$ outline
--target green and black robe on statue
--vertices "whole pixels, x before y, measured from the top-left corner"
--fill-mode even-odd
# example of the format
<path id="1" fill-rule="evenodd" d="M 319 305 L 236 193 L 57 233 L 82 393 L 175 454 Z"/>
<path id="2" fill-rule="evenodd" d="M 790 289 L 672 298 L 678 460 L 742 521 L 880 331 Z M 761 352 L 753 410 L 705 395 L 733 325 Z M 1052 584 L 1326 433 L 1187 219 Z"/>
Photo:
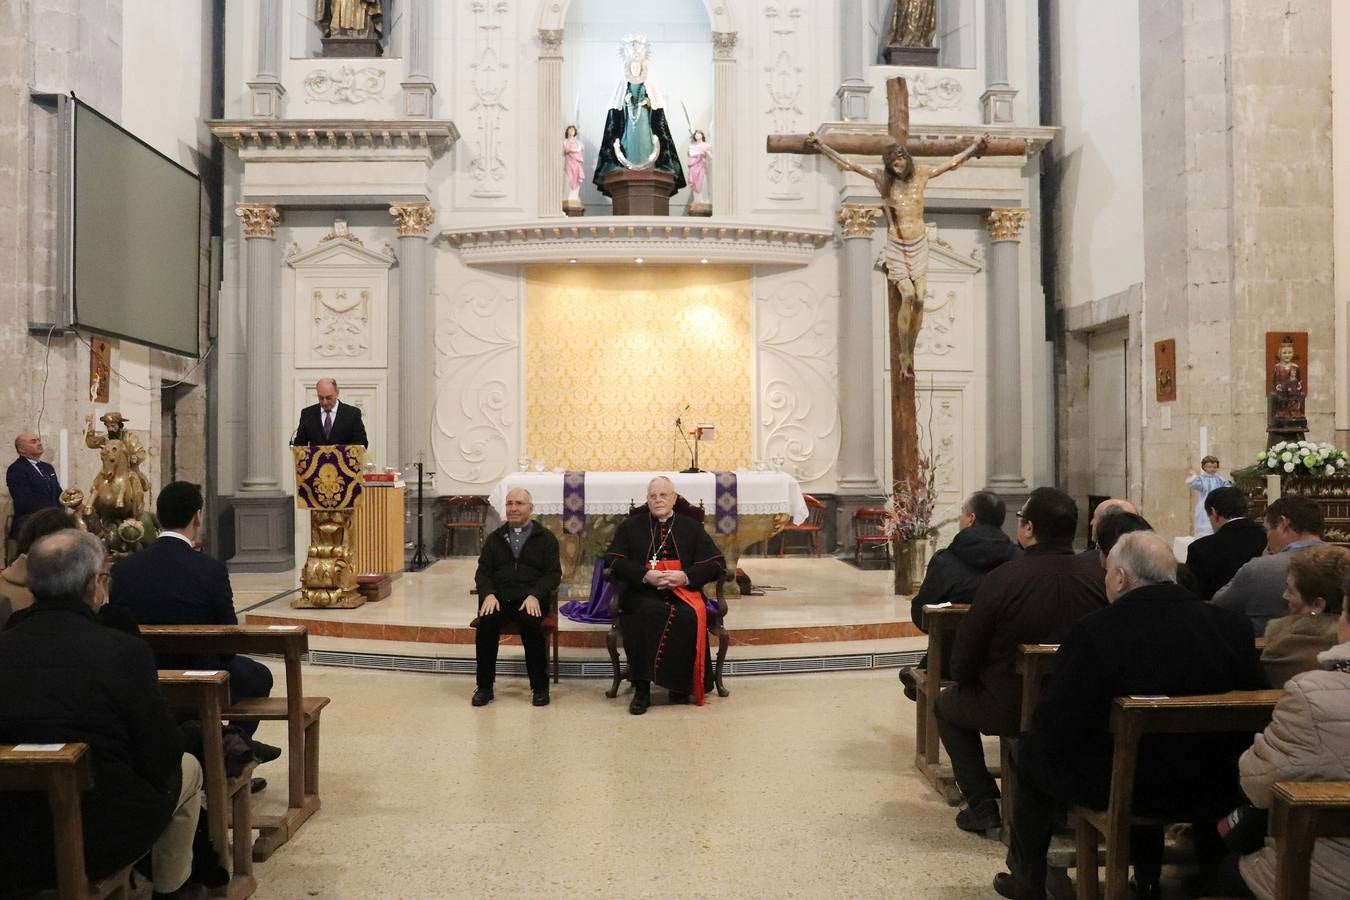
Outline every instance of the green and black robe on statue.
<path id="1" fill-rule="evenodd" d="M 713 687 L 713 672 L 705 631 L 699 628 L 699 613 L 675 592 L 654 587 L 644 581 L 647 572 L 654 568 L 681 569 L 688 579 L 688 588 L 702 598 L 702 586 L 715 581 L 725 573 L 725 560 L 701 524 L 688 516 L 674 514 L 661 523 L 643 507 L 619 525 L 605 559 L 621 592 L 620 608 L 624 647 L 633 683 L 654 682 L 673 691 L 699 696 Z M 695 685 L 695 672 L 701 670 L 703 684 Z"/>

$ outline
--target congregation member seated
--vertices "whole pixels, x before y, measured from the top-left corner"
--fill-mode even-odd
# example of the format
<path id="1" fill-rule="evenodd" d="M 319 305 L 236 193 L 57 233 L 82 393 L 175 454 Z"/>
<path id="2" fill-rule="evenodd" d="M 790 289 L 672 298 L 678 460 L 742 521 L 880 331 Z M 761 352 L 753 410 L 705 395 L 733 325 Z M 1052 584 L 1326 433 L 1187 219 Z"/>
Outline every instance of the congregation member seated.
<path id="1" fill-rule="evenodd" d="M 1242 789 L 1253 805 L 1266 810 L 1272 805 L 1272 786 L 1281 781 L 1350 781 L 1350 618 L 1350 611 L 1343 607 L 1340 614 L 1331 618 L 1336 622 L 1338 644 L 1318 655 L 1316 668 L 1293 676 L 1286 682 L 1270 723 L 1239 760 Z M 1350 839 L 1318 839 L 1312 854 L 1310 900 L 1339 900 L 1350 895 Z M 1274 900 L 1276 867 L 1274 844 L 1268 837 L 1262 848 L 1241 858 L 1238 868 L 1249 889 L 1261 900 Z"/>
<path id="2" fill-rule="evenodd" d="M 159 689 L 153 654 L 142 640 L 99 625 L 94 610 L 104 601 L 104 550 L 97 537 L 69 528 L 38 539 L 28 551 L 28 582 L 36 600 L 16 625 L 0 634 L 0 744 L 86 742 L 92 753 L 93 787 L 81 797 L 86 870 L 94 879 L 109 875 L 150 853 L 155 897 L 172 896 L 188 880 L 201 801 L 202 770 L 195 758 L 183 752 L 178 728 Z M 8 795 L 0 823 L 0 896 L 20 895 L 53 884 L 54 850 L 46 797 Z"/>
<path id="3" fill-rule="evenodd" d="M 1264 631 L 1267 642 L 1261 657 L 1271 688 L 1282 688 L 1288 680 L 1297 674 L 1317 668 L 1319 654 L 1338 643 L 1338 624 L 1344 601 L 1343 584 L 1350 575 L 1350 550 L 1338 546 L 1324 545 L 1291 554 L 1283 598 L 1288 614 L 1270 621 Z"/>
<path id="4" fill-rule="evenodd" d="M 474 581 L 480 601 L 476 638 L 476 690 L 470 703 L 478 708 L 494 700 L 494 684 L 499 641 L 503 622 L 512 620 L 519 628 L 534 706 L 547 706 L 550 701 L 545 639 L 540 627 L 546 604 L 562 580 L 558 539 L 539 520 L 531 518 L 533 510 L 531 494 L 522 487 L 508 491 L 505 501 L 506 522 L 487 536 L 481 549 Z"/>
<path id="5" fill-rule="evenodd" d="M 634 692 L 628 711 L 635 716 L 645 713 L 650 705 L 650 688 L 652 681 L 668 689 L 672 704 L 693 701 L 701 706 L 705 693 L 713 688 L 713 670 L 707 641 L 706 606 L 701 587 L 722 577 L 725 571 L 725 560 L 699 521 L 673 513 L 678 496 L 670 479 L 659 475 L 648 484 L 647 511 L 628 516 L 617 528 L 605 559 L 620 592 L 621 631 Z"/>
<path id="6" fill-rule="evenodd" d="M 202 528 L 203 498 L 199 486 L 182 480 L 164 486 L 156 500 L 156 511 L 163 530 L 152 545 L 117 562 L 111 570 L 110 605 L 126 611 L 140 625 L 238 625 L 228 572 L 224 564 L 195 548 Z M 241 654 L 207 655 L 159 654 L 158 666 L 165 669 L 224 669 L 228 671 L 231 700 L 269 697 L 273 684 L 272 672 L 264 665 Z M 231 722 L 250 742 L 259 761 L 270 762 L 280 756 L 280 748 L 253 739 L 258 721 Z"/>
<path id="7" fill-rule="evenodd" d="M 1070 622 L 1106 605 L 1101 561 L 1074 555 L 1071 544 L 1077 527 L 1078 513 L 1073 498 L 1056 488 L 1043 487 L 1033 490 L 1022 509 L 1018 511 L 1018 541 L 1025 552 L 987 575 L 979 585 L 970 609 L 958 627 L 952 651 L 952 677 L 957 683 L 939 693 L 935 706 L 939 736 L 952 762 L 953 774 L 966 806 L 956 816 L 957 827 L 978 834 L 1001 828 L 998 785 L 986 766 L 981 735 L 1016 735 L 1020 716 L 1020 682 L 1015 669 L 1020 644 L 1056 641 Z"/>
<path id="8" fill-rule="evenodd" d="M 1284 595 L 1288 568 L 1292 555 L 1298 551 L 1321 545 L 1324 526 L 1323 512 L 1314 500 L 1300 496 L 1286 495 L 1272 502 L 1266 509 L 1264 523 L 1267 536 L 1267 553 L 1243 564 L 1228 583 L 1215 593 L 1211 602 L 1249 617 L 1257 634 L 1264 634 L 1267 623 L 1272 619 L 1285 615 Z"/>
<path id="9" fill-rule="evenodd" d="M 1131 501 L 1124 498 L 1108 498 L 1098 503 L 1094 509 L 1089 521 L 1088 546 L 1080 555 L 1085 557 L 1098 550 L 1098 528 L 1103 517 L 1114 511 L 1119 511 L 1139 515 L 1139 508 Z"/>
<path id="10" fill-rule="evenodd" d="M 1265 688 L 1250 622 L 1239 614 L 1207 604 L 1175 583 L 1176 561 L 1168 543 L 1150 531 L 1124 534 L 1111 549 L 1106 566 L 1106 594 L 1111 605 L 1071 623 L 1058 651 L 1055 671 L 1048 679 L 1035 710 L 1031 730 L 1022 736 L 1014 757 L 1018 778 L 1007 861 L 1011 872 L 996 875 L 993 888 L 1003 897 L 1040 899 L 1046 897 L 1047 855 L 1058 808 L 1078 805 L 1104 810 L 1109 800 L 1112 742 L 1108 727 L 1111 705 L 1116 697 L 1202 694 Z M 1231 735 L 1180 735 L 1141 745 L 1133 804 L 1140 816 L 1223 816 L 1240 798 L 1236 763 L 1246 741 Z M 1161 826 L 1134 827 L 1130 836 L 1138 898 L 1158 898 L 1163 835 Z M 1198 849 L 1217 859 L 1223 852 L 1212 824 L 1195 829 Z"/>
<path id="11" fill-rule="evenodd" d="M 1204 500 L 1205 511 L 1214 533 L 1195 539 L 1188 547 L 1186 563 L 1199 580 L 1201 598 L 1209 601 L 1220 588 L 1226 585 L 1246 562 L 1263 554 L 1267 544 L 1267 537 L 1262 523 L 1248 517 L 1248 499 L 1239 488 L 1230 486 L 1212 490 Z"/>
<path id="12" fill-rule="evenodd" d="M 27 553 L 34 542 L 45 535 L 74 526 L 74 520 L 68 511 L 60 507 L 41 509 L 28 515 L 19 531 L 17 545 L 19 556 L 0 573 L 0 628 L 4 626 L 11 615 L 32 606 L 33 596 L 27 584 Z"/>
<path id="13" fill-rule="evenodd" d="M 1110 550 L 1122 535 L 1138 531 L 1153 531 L 1152 527 L 1142 515 L 1127 512 L 1118 508 L 1108 511 L 1101 519 L 1096 529 L 1097 541 L 1097 550 L 1104 568 Z M 1177 566 L 1176 582 L 1182 587 L 1199 596 L 1199 581 L 1185 564 Z"/>
<path id="14" fill-rule="evenodd" d="M 947 548 L 939 551 L 929 561 L 923 581 L 911 602 L 911 621 L 922 631 L 928 631 L 923 619 L 923 606 L 942 603 L 967 604 L 972 601 L 977 587 L 985 575 L 1017 555 L 1019 549 L 1002 530 L 1006 515 L 1006 504 L 997 494 L 987 491 L 973 493 L 962 505 L 958 519 L 958 531 Z M 899 674 L 906 698 L 916 699 L 915 669 L 926 667 L 926 657 L 916 666 L 902 667 Z"/>

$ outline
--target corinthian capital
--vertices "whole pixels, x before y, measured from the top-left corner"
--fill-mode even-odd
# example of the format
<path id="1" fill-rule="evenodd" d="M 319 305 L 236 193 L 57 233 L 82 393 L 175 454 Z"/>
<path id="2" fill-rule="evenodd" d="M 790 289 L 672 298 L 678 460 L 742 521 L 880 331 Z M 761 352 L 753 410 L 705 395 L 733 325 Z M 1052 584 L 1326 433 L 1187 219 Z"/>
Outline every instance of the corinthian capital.
<path id="1" fill-rule="evenodd" d="M 273 238 L 280 220 L 280 211 L 275 205 L 242 203 L 235 206 L 235 213 L 242 220 L 245 238 Z"/>
<path id="2" fill-rule="evenodd" d="M 712 32 L 714 60 L 733 60 L 738 36 L 736 32 Z"/>
<path id="3" fill-rule="evenodd" d="M 396 221 L 400 237 L 413 236 L 426 236 L 430 227 L 434 221 L 434 212 L 428 203 L 415 203 L 411 204 L 391 204 L 390 213 Z"/>
<path id="4" fill-rule="evenodd" d="M 540 57 L 558 57 L 562 55 L 562 48 L 564 33 L 563 29 L 540 29 L 538 33 L 541 47 L 540 52 Z"/>
<path id="5" fill-rule="evenodd" d="M 1023 225 L 1029 217 L 1030 210 L 1023 208 L 991 208 L 988 212 L 985 223 L 993 241 L 1019 241 Z"/>
<path id="6" fill-rule="evenodd" d="M 857 204 L 842 204 L 835 218 L 841 226 L 844 238 L 870 238 L 875 225 L 881 214 L 881 207 Z"/>

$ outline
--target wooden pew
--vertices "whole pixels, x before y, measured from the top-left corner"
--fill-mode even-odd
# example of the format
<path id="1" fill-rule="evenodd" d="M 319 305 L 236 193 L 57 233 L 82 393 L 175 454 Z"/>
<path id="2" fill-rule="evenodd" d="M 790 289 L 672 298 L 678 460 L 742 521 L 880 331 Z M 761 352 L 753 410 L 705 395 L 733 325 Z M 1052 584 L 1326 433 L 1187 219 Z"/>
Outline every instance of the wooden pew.
<path id="1" fill-rule="evenodd" d="M 1059 644 L 1021 644 L 1019 648 L 1016 669 L 1021 679 L 1019 734 L 1030 730 L 1035 707 L 1046 677 L 1053 671 Z M 1000 838 L 1005 845 L 1009 843 L 1016 790 L 1016 772 L 1012 762 L 1012 750 L 1015 738 L 1000 737 L 1001 806 L 1002 824 Z"/>
<path id="2" fill-rule="evenodd" d="M 54 897 L 60 900 L 100 900 L 107 897 L 122 898 L 128 896 L 130 865 L 98 881 L 91 881 L 86 873 L 81 804 L 81 794 L 93 785 L 91 752 L 85 743 L 65 743 L 48 750 L 18 750 L 14 748 L 37 745 L 0 745 L 0 792 L 19 791 L 46 792 L 48 800 L 54 836 L 57 887 L 54 892 L 44 892 L 40 897 Z"/>
<path id="3" fill-rule="evenodd" d="M 231 900 L 242 900 L 252 895 L 257 888 L 252 866 L 253 833 L 250 782 L 256 762 L 249 763 L 238 777 L 230 778 L 226 772 L 222 737 L 220 726 L 223 711 L 228 705 L 228 673 L 222 670 L 204 671 L 161 670 L 158 677 L 161 690 L 171 706 L 192 709 L 202 726 L 203 766 L 209 832 L 221 865 L 232 872 L 226 895 Z M 230 830 L 233 834 L 233 853 L 230 852 Z"/>
<path id="4" fill-rule="evenodd" d="M 319 725 L 321 711 L 330 702 L 328 697 L 307 697 L 303 694 L 301 661 L 308 648 L 307 631 L 303 626 L 207 626 L 186 625 L 182 626 L 141 626 L 141 633 L 156 652 L 179 654 L 223 654 L 246 653 L 280 654 L 285 661 L 285 696 L 243 700 L 230 704 L 221 714 L 232 720 L 286 721 L 288 726 L 288 809 L 286 815 L 254 817 L 259 833 L 253 847 L 253 860 L 264 861 L 291 837 L 321 805 L 318 790 Z"/>
<path id="5" fill-rule="evenodd" d="M 1098 834 L 1105 838 L 1106 900 L 1125 900 L 1133 895 L 1128 885 L 1134 785 L 1140 740 L 1145 734 L 1256 733 L 1267 727 L 1281 691 L 1265 690 L 1161 698 L 1116 697 L 1110 716 L 1110 730 L 1113 735 L 1113 753 L 1108 807 L 1104 812 L 1075 806 L 1069 816 L 1075 832 L 1077 860 L 1097 860 Z M 1095 900 L 1098 896 L 1098 873 L 1096 864 L 1077 868 L 1077 895 L 1080 900 Z"/>
<path id="6" fill-rule="evenodd" d="M 1350 782 L 1281 782 L 1274 785 L 1271 818 L 1271 835 L 1275 838 L 1276 859 L 1275 900 L 1307 900 L 1310 888 L 1310 861 L 1317 838 L 1350 838 Z"/>
<path id="7" fill-rule="evenodd" d="M 936 722 L 935 705 L 937 697 L 944 683 L 941 676 L 950 652 L 952 642 L 961 620 L 970 608 L 969 603 L 947 606 L 923 606 L 924 622 L 928 629 L 927 669 L 916 669 L 916 743 L 915 766 L 951 805 L 960 802 L 960 795 L 950 768 L 941 765 L 939 736 Z"/>

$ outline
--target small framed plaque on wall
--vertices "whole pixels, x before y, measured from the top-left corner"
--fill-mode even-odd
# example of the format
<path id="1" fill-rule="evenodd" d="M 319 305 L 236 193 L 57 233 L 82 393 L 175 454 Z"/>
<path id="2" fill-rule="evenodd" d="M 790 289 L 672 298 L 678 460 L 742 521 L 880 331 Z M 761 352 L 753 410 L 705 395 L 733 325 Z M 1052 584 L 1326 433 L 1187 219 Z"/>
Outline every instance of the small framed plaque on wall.
<path id="1" fill-rule="evenodd" d="M 1175 338 L 1161 341 L 1155 342 L 1155 365 L 1156 399 L 1159 403 L 1176 401 L 1176 345 Z"/>
<path id="2" fill-rule="evenodd" d="M 109 402 L 109 385 L 111 373 L 111 345 L 108 339 L 100 337 L 92 337 L 90 341 L 91 352 L 90 357 L 89 384 L 90 400 L 98 404 L 105 404 Z"/>

